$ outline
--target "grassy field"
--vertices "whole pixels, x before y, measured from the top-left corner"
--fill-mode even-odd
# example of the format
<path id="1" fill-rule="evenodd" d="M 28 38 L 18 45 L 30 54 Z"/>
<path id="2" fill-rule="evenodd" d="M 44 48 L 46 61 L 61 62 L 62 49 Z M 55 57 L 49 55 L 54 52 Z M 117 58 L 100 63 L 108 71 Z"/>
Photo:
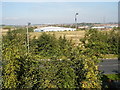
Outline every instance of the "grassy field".
<path id="1" fill-rule="evenodd" d="M 65 35 L 67 39 L 71 40 L 75 43 L 79 43 L 79 39 L 84 37 L 85 33 L 85 31 L 61 31 L 57 32 L 46 32 L 47 34 L 51 34 L 52 35 L 53 34 L 57 37 L 55 38 L 59 38 L 60 36 L 64 37 Z M 45 32 L 29 32 L 30 38 L 36 37 L 36 39 L 43 33 Z M 7 33 L 8 29 L 3 29 L 2 31 L 2 35 L 5 35 Z"/>
<path id="2" fill-rule="evenodd" d="M 57 37 L 55 38 L 59 38 L 60 36 L 64 37 L 64 35 L 65 35 L 67 39 L 71 40 L 75 43 L 78 44 L 79 43 L 79 39 L 84 37 L 85 33 L 85 31 L 63 31 L 59 32 L 45 32 L 48 34 L 53 34 Z M 36 37 L 37 38 L 44 32 L 30 32 L 29 35 L 30 33 L 30 38 Z"/>
<path id="3" fill-rule="evenodd" d="M 107 77 L 112 80 L 120 80 L 120 74 L 106 74 Z"/>
<path id="4" fill-rule="evenodd" d="M 108 55 L 103 55 L 101 56 L 105 59 L 117 58 L 118 58 L 118 55 L 110 54 L 106 54 Z"/>

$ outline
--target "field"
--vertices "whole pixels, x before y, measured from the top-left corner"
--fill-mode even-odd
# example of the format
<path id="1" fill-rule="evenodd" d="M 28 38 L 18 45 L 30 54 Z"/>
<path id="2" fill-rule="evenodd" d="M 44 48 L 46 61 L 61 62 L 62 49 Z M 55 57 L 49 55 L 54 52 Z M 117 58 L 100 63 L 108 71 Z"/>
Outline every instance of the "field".
<path id="1" fill-rule="evenodd" d="M 48 34 L 53 34 L 57 37 L 55 38 L 59 38 L 60 36 L 64 37 L 64 36 L 68 39 L 73 41 L 74 43 L 78 44 L 79 43 L 79 39 L 84 37 L 85 33 L 85 31 L 62 31 L 60 32 L 45 32 Z M 30 32 L 29 34 L 31 39 L 32 38 L 34 37 L 37 38 L 44 32 Z"/>

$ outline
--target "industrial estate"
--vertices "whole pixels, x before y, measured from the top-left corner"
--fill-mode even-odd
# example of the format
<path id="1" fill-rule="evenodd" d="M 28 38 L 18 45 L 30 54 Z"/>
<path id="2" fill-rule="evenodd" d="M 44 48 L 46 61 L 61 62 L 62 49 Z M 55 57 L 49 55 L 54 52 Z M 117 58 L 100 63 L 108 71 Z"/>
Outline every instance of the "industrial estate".
<path id="1" fill-rule="evenodd" d="M 78 9 L 76 11 L 82 12 L 82 8 L 86 9 L 80 14 L 84 16 L 87 13 L 91 13 L 87 15 L 89 18 L 93 17 L 95 13 L 98 12 L 98 16 L 96 20 L 99 20 L 100 14 L 99 10 L 96 9 L 95 6 L 101 9 L 103 5 L 103 7 L 114 5 L 117 3 L 110 3 L 108 4 L 104 3 L 86 3 L 88 4 L 82 3 L 72 3 L 74 2 L 69 3 L 65 3 L 20 3 L 22 4 L 15 3 L 4 3 L 4 10 L 6 10 L 3 15 L 4 15 L 3 22 L 0 26 L 1 32 L 1 39 L 0 43 L 1 51 L 0 56 L 1 54 L 0 69 L 0 86 L 3 90 L 10 89 L 20 90 L 27 89 L 35 90 L 44 89 L 76 89 L 91 89 L 98 89 L 102 90 L 107 89 L 120 89 L 120 72 L 119 68 L 120 64 L 118 62 L 120 58 L 120 28 L 118 22 L 114 22 L 115 20 L 110 19 L 112 22 L 106 21 L 104 20 L 98 23 L 97 21 L 92 22 L 82 22 L 78 17 L 80 13 L 76 12 L 68 18 L 66 17 L 72 13 L 74 9 Z M 68 22 L 68 23 L 44 23 L 45 22 L 53 21 L 59 22 L 59 20 Z M 93 13 L 90 12 L 90 8 L 91 4 L 93 5 L 91 11 L 97 10 L 97 11 Z M 25 22 L 26 19 L 26 24 L 19 24 L 17 23 Z M 36 23 L 34 22 L 41 21 L 43 23 Z M 69 22 L 72 16 L 72 23 Z M 23 17 L 20 16 L 22 11 Z M 64 16 L 60 13 L 64 12 Z M 7 24 L 9 23 L 16 23 L 14 24 Z M 65 6 L 66 10 L 64 11 L 64 7 Z M 108 15 L 109 13 L 104 12 Z M 17 18 L 17 16 L 20 17 L 22 18 Z M 79 9 L 80 4 L 81 8 Z M 12 10 L 12 12 L 8 10 Z M 50 14 L 47 16 L 45 15 Z"/>

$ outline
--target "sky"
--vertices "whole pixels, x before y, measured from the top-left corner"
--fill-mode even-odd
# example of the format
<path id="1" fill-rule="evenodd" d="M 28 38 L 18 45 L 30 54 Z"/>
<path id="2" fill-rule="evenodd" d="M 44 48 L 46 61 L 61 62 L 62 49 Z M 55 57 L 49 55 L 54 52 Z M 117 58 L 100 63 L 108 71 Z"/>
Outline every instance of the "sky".
<path id="1" fill-rule="evenodd" d="M 78 13 L 77 18 L 77 22 L 79 23 L 84 22 L 89 23 L 93 22 L 92 23 L 117 22 L 118 20 L 118 2 L 2 2 L 2 24 L 19 25 L 24 25 L 29 22 L 30 22 L 33 24 L 44 24 L 69 23 L 74 23 L 75 13 Z"/>
<path id="2" fill-rule="evenodd" d="M 0 0 L 0 1 L 5 2 L 118 2 L 120 0 Z"/>

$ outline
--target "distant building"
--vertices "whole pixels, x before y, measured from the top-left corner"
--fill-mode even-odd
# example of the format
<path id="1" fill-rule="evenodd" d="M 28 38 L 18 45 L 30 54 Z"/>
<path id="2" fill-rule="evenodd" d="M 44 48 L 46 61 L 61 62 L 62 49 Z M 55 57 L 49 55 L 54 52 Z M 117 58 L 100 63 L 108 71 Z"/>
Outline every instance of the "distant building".
<path id="1" fill-rule="evenodd" d="M 103 26 L 99 27 L 92 27 L 92 29 L 104 29 L 106 27 L 101 27 Z"/>
<path id="2" fill-rule="evenodd" d="M 111 30 L 115 27 L 118 27 L 118 25 L 111 25 L 107 24 L 109 25 L 103 25 L 91 27 L 93 29 L 106 30 Z"/>
<path id="3" fill-rule="evenodd" d="M 71 28 L 59 27 L 42 27 L 44 28 L 40 28 L 34 29 L 34 32 L 44 32 L 57 31 L 75 31 L 76 29 L 75 28 Z"/>
<path id="4" fill-rule="evenodd" d="M 80 26 L 77 28 L 82 29 L 88 29 L 90 27 L 88 26 Z"/>

